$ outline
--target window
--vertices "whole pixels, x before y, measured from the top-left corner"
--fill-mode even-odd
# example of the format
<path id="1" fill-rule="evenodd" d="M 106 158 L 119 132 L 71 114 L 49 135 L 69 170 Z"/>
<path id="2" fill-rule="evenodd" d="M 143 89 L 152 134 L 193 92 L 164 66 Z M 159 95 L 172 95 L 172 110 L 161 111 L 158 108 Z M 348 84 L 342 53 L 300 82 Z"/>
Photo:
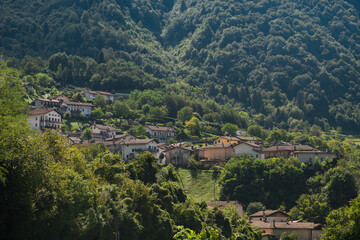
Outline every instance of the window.
<path id="1" fill-rule="evenodd" d="M 35 123 L 35 127 L 37 127 L 37 123 Z"/>
<path id="2" fill-rule="evenodd" d="M 35 120 L 38 120 L 36 116 Z"/>

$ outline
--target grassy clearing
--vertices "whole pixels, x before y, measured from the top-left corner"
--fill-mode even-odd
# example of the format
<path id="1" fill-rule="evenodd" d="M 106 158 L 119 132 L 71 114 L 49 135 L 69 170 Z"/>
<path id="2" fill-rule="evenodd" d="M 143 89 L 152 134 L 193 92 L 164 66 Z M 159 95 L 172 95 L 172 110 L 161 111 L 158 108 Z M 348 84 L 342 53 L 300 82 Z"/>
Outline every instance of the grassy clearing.
<path id="1" fill-rule="evenodd" d="M 73 132 L 77 130 L 78 129 L 82 129 L 84 125 L 84 123 L 75 121 L 65 120 L 64 118 L 63 123 L 63 132 L 66 133 Z"/>
<path id="2" fill-rule="evenodd" d="M 197 202 L 204 201 L 210 201 L 214 199 L 214 182 L 212 178 L 212 170 L 192 170 L 179 168 L 178 171 L 187 194 Z M 215 187 L 215 196 L 217 200 L 220 195 L 220 188 L 217 180 Z"/>
<path id="3" fill-rule="evenodd" d="M 352 137 L 346 137 L 346 141 L 347 141 L 354 144 L 358 146 L 360 146 L 360 138 Z"/>

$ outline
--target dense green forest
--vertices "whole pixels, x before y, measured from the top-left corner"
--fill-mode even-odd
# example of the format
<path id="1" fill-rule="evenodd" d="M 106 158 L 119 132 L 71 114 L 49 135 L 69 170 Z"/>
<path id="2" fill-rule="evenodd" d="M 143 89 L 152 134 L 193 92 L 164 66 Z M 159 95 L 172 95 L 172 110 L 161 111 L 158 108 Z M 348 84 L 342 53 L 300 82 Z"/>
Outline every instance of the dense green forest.
<path id="1" fill-rule="evenodd" d="M 129 93 L 129 97 L 110 102 L 99 96 L 95 100 L 91 119 L 64 115 L 64 132 L 74 131 L 71 120 L 86 127 L 93 121 L 111 125 L 141 138 L 145 136 L 144 123 L 158 123 L 175 127 L 177 139 L 210 143 L 218 134 L 233 134 L 240 129 L 270 145 L 282 141 L 291 141 L 334 152 L 336 156 L 333 161 L 315 162 L 314 169 L 294 158 L 257 160 L 234 157 L 225 165 L 210 169 L 214 182 L 219 181 L 221 200 L 238 200 L 247 205 L 247 214 L 266 208 L 286 210 L 292 220 L 311 221 L 326 224 L 324 239 L 358 239 L 360 220 L 360 147 L 349 144 L 341 133 L 360 134 L 360 6 L 357 0 L 205 0 L 201 1 L 191 0 L 47 0 L 0 0 L 0 239 L 112 239 L 116 233 L 123 239 L 255 239 L 261 239 L 261 231 L 251 227 L 246 217 L 240 220 L 231 207 L 225 211 L 207 208 L 205 202 L 195 202 L 184 193 L 183 187 L 174 167 L 158 165 L 152 155 L 145 153 L 138 158 L 127 163 L 100 144 L 84 147 L 70 145 L 66 138 L 55 132 L 35 134 L 27 127 L 28 106 L 38 97 L 50 97 L 62 93 L 77 101 L 86 101 L 78 92 L 83 89 L 103 90 L 115 93 Z M 192 168 L 200 167 L 200 163 L 191 158 Z"/>
<path id="2" fill-rule="evenodd" d="M 62 85 L 86 86 L 116 92 L 130 91 L 136 89 L 166 89 L 182 95 L 194 95 L 202 99 L 214 99 L 218 104 L 236 106 L 250 114 L 253 119 L 256 114 L 262 114 L 261 125 L 270 128 L 274 126 L 292 129 L 307 123 L 333 127 L 340 126 L 347 132 L 360 132 L 359 82 L 360 74 L 359 4 L 355 1 L 308 0 L 304 1 L 283 0 L 241 1 L 210 0 L 206 1 L 183 0 L 129 1 L 125 0 L 101 1 L 86 0 L 80 1 L 39 0 L 25 1 L 5 1 L 1 3 L 0 49 L 6 57 L 17 57 L 18 61 L 13 61 L 14 66 L 30 56 L 43 58 L 49 63 L 42 65 L 41 59 L 25 61 L 26 74 L 44 72 L 52 74 L 55 81 Z"/>

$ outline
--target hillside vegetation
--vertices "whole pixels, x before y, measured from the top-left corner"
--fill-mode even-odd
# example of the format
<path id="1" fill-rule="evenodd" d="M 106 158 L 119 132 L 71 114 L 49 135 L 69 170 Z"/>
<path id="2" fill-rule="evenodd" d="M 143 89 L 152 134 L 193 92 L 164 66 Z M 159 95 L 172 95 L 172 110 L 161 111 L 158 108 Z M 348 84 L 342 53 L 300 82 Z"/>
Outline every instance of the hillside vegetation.
<path id="1" fill-rule="evenodd" d="M 214 200 L 214 180 L 212 177 L 212 171 L 208 170 L 194 170 L 178 168 L 178 173 L 181 179 L 180 181 L 189 197 L 193 199 L 198 202 L 205 201 L 205 202 Z M 215 187 L 215 200 L 219 199 L 220 193 L 220 188 L 218 180 L 216 180 Z"/>
<path id="2" fill-rule="evenodd" d="M 180 82 L 196 88 L 202 98 L 213 98 L 220 104 L 236 104 L 251 114 L 262 114 L 261 124 L 268 128 L 273 127 L 273 121 L 281 128 L 292 128 L 306 121 L 320 125 L 340 126 L 349 131 L 360 131 L 359 99 L 360 95 L 360 37 L 359 4 L 355 1 L 307 0 L 303 1 L 287 0 L 246 0 L 236 1 L 214 0 L 199 1 L 191 0 L 165 0 L 143 1 L 114 0 L 98 1 L 89 0 L 67 1 L 52 0 L 48 1 L 4 1 L 1 6 L 0 47 L 5 56 L 22 58 L 27 55 L 49 58 L 49 65 L 43 67 L 55 76 L 55 80 L 63 85 L 90 86 L 94 88 L 117 91 L 130 91 L 134 89 L 164 88 L 166 84 Z M 174 85 L 170 89 L 180 94 L 182 86 Z M 39 71 L 33 60 L 28 69 Z M 57 52 L 65 52 L 71 58 L 66 60 L 65 55 Z"/>

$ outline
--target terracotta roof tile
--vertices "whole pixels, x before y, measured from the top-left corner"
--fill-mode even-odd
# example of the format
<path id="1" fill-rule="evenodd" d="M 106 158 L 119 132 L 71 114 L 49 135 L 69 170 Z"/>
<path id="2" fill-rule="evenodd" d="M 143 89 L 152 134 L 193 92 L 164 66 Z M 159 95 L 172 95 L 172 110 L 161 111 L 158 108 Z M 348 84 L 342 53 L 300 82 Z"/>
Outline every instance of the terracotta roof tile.
<path id="1" fill-rule="evenodd" d="M 165 126 L 160 126 L 146 125 L 145 127 L 153 131 L 157 131 L 170 132 L 175 132 L 175 130 L 173 128 Z"/>
<path id="2" fill-rule="evenodd" d="M 203 149 L 209 149 L 224 148 L 229 148 L 234 146 L 231 144 L 223 144 L 225 145 L 221 144 L 216 144 L 218 145 L 209 145 L 201 147 L 200 150 Z"/>
<path id="3" fill-rule="evenodd" d="M 276 213 L 280 213 L 286 216 L 288 216 L 287 214 L 279 210 L 267 210 L 263 211 L 259 211 L 249 216 L 252 217 L 263 217 L 265 213 L 265 217 L 271 216 L 272 215 Z"/>
<path id="4" fill-rule="evenodd" d="M 292 144 L 290 145 L 278 145 L 272 146 L 263 150 L 263 152 L 283 151 L 299 151 L 297 150 L 311 151 L 315 150 L 314 148 L 307 145 L 296 144 Z"/>
<path id="5" fill-rule="evenodd" d="M 120 143 L 118 144 L 125 145 L 132 145 L 147 144 L 155 140 L 153 139 L 135 139 L 133 140 L 127 140 L 119 141 Z"/>
<path id="6" fill-rule="evenodd" d="M 70 105 L 85 106 L 93 107 L 93 104 L 89 103 L 77 102 L 66 101 L 68 102 L 65 102 L 65 104 Z"/>
<path id="7" fill-rule="evenodd" d="M 55 108 L 48 108 L 44 109 L 38 109 L 30 112 L 29 115 L 43 115 L 52 111 L 54 111 L 58 113 L 59 114 Z"/>
<path id="8" fill-rule="evenodd" d="M 270 229 L 274 228 L 281 229 L 307 229 L 311 230 L 316 228 L 318 229 L 319 228 L 318 224 L 314 224 L 313 222 L 273 222 L 255 221 L 254 221 L 250 224 L 254 227 L 258 227 L 264 229 Z"/>
<path id="9" fill-rule="evenodd" d="M 113 127 L 105 125 L 97 124 L 93 124 L 94 127 L 95 125 L 95 127 L 100 129 L 101 130 L 118 131 L 117 130 L 117 129 Z"/>

